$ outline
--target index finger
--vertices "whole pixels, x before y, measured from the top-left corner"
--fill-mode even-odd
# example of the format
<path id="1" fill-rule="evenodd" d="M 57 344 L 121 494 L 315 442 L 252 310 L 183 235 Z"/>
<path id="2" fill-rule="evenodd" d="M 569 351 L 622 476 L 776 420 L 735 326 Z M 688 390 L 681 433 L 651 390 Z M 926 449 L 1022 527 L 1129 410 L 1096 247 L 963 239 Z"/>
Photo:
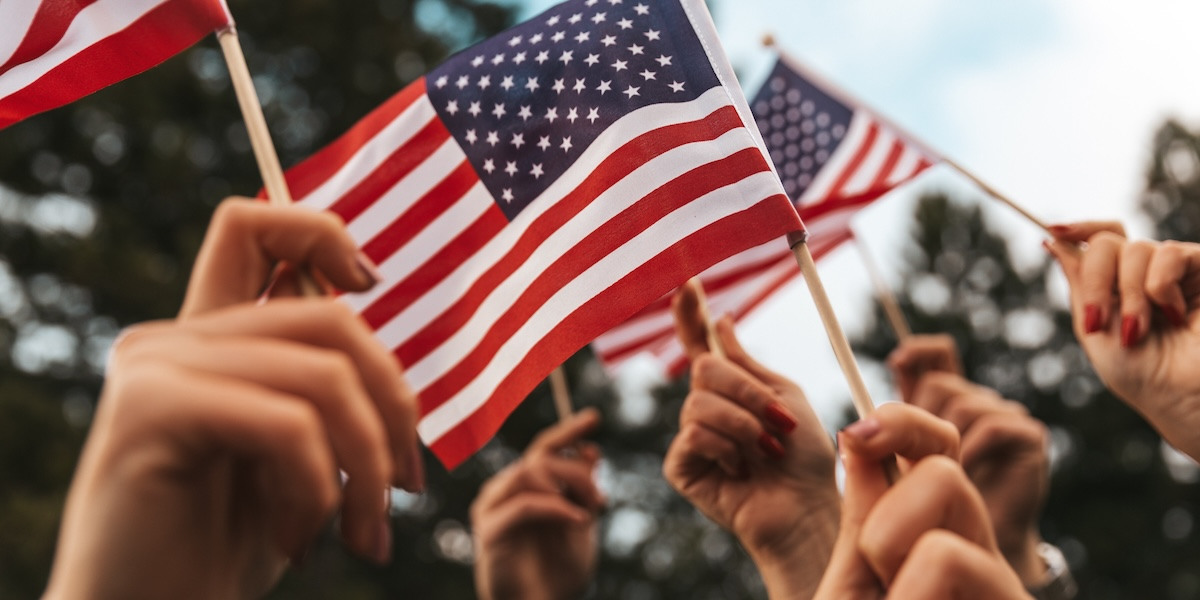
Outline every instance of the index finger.
<path id="1" fill-rule="evenodd" d="M 214 309 L 255 300 L 278 262 L 283 261 L 295 265 L 310 265 L 336 287 L 351 291 L 364 291 L 379 281 L 376 269 L 357 249 L 354 242 L 337 216 L 296 206 L 271 206 L 244 198 L 231 198 L 218 206 L 196 260 L 180 316 L 188 317 Z"/>
<path id="2" fill-rule="evenodd" d="M 1073 223 L 1053 225 L 1048 228 L 1056 240 L 1070 242 L 1087 242 L 1090 237 L 1102 232 L 1113 233 L 1122 237 L 1126 237 L 1125 229 L 1122 223 L 1118 221 L 1085 221 Z"/>
<path id="3" fill-rule="evenodd" d="M 537 435 L 531 443 L 526 452 L 527 454 L 535 452 L 545 452 L 556 453 L 568 448 L 579 441 L 598 426 L 600 422 L 599 412 L 589 407 L 578 412 L 567 419 L 549 427 Z"/>
<path id="4" fill-rule="evenodd" d="M 726 360 L 719 359 L 710 355 L 703 355 L 693 364 L 692 375 L 692 384 L 693 388 L 706 390 L 733 401 L 757 415 L 763 414 L 769 404 L 781 401 L 774 390 L 740 367 Z"/>

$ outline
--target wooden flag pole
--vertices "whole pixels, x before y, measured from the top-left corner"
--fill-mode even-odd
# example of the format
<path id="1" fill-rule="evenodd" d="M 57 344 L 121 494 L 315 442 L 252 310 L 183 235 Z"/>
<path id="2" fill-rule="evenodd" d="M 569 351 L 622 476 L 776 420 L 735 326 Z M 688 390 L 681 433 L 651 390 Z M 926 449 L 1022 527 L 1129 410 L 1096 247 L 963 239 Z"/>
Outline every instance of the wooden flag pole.
<path id="1" fill-rule="evenodd" d="M 567 420 L 573 415 L 572 402 L 564 368 L 560 365 L 550 374 L 549 379 L 554 402 L 560 423 Z"/>
<path id="2" fill-rule="evenodd" d="M 716 330 L 715 324 L 712 320 L 710 315 L 703 285 L 699 277 L 692 277 L 685 285 L 689 286 L 697 296 L 698 312 L 700 317 L 705 324 L 706 332 L 706 340 L 709 352 L 718 358 L 724 359 L 726 355 Z"/>
<path id="3" fill-rule="evenodd" d="M 860 370 L 849 343 L 838 321 L 828 296 L 818 274 L 810 251 L 805 241 L 800 241 L 791 247 L 817 309 L 836 357 L 849 386 L 853 404 L 860 419 L 868 416 L 874 412 L 875 407 L 870 397 Z"/>
<path id="4" fill-rule="evenodd" d="M 236 27 L 232 24 L 216 33 L 222 50 L 259 170 L 264 182 L 270 204 L 278 206 L 290 205 L 293 201 L 279 158 L 268 129 L 262 107 L 253 83 L 237 33 Z M 299 270 L 297 280 L 302 296 L 317 297 L 324 295 L 322 288 L 315 282 L 308 270 Z"/>
<path id="5" fill-rule="evenodd" d="M 277 205 L 287 205 L 292 203 L 292 198 L 274 145 L 271 138 L 257 93 L 254 86 L 235 27 L 231 25 L 217 33 L 247 130 L 255 157 L 266 188 L 269 201 Z"/>
<path id="6" fill-rule="evenodd" d="M 899 341 L 903 342 L 913 334 L 896 298 L 875 262 L 872 258 L 866 246 L 855 236 L 852 240 L 862 259 L 867 272 L 871 279 L 884 313 Z"/>
<path id="7" fill-rule="evenodd" d="M 968 170 L 955 161 L 938 153 L 928 152 L 933 156 L 937 156 L 941 162 L 954 169 L 973 183 L 986 194 L 1006 205 L 1053 237 L 1046 223 Z M 807 70 L 798 68 L 796 62 L 790 59 L 778 45 L 773 35 L 767 32 L 762 39 L 762 45 L 777 51 L 782 59 L 786 60 L 793 69 L 804 72 L 805 76 L 818 81 L 820 85 L 840 98 L 843 103 L 864 107 L 864 104 L 838 86 L 821 77 L 816 76 Z M 871 110 L 877 120 L 911 142 L 919 145 L 916 138 L 877 111 Z"/>

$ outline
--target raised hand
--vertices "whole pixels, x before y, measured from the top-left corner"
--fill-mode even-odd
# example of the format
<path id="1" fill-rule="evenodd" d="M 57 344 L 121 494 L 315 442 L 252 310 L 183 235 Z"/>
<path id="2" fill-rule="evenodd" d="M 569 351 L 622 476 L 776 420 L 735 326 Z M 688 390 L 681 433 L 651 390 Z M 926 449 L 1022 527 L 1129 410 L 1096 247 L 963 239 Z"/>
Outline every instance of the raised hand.
<path id="1" fill-rule="evenodd" d="M 424 485 L 415 438 L 415 399 L 404 384 L 402 370 L 355 315 L 331 299 L 279 300 L 257 307 L 253 302 L 275 261 L 294 261 L 322 247 L 329 255 L 313 263 L 327 279 L 346 289 L 362 290 L 374 282 L 358 265 L 350 238 L 317 214 L 235 202 L 222 208 L 201 253 L 222 258 L 199 262 L 184 319 L 132 327 L 114 348 L 103 394 L 67 502 L 48 598 L 257 598 L 276 581 L 288 559 L 299 563 L 317 532 L 340 509 L 343 539 L 352 550 L 378 563 L 388 560 L 391 542 L 386 500 L 389 481 L 417 491 Z M 254 234 L 266 231 L 301 242 L 278 247 Z M 251 212 L 256 225 L 241 230 L 232 226 Z M 235 295 L 223 286 L 237 281 L 245 283 Z M 344 487 L 339 482 L 338 470 L 347 475 Z"/>
<path id="2" fill-rule="evenodd" d="M 680 429 L 664 460 L 663 471 L 668 482 L 710 519 L 736 535 L 758 565 L 771 596 L 811 595 L 827 561 L 836 533 L 840 500 L 834 479 L 834 447 L 797 385 L 753 361 L 737 341 L 730 319 L 721 319 L 716 328 L 727 359 L 720 359 L 707 352 L 707 332 L 693 292 L 687 287 L 677 295 L 674 304 L 677 332 L 693 361 L 691 389 L 680 414 Z"/>
<path id="3" fill-rule="evenodd" d="M 993 524 L 999 549 L 1027 586 L 1037 586 L 1044 578 L 1046 569 L 1036 550 L 1042 541 L 1037 524 L 1049 487 L 1049 464 L 1046 428 L 1019 403 L 1005 400 L 993 390 L 972 383 L 956 375 L 942 372 L 932 372 L 923 376 L 908 402 L 950 422 L 958 429 L 962 439 L 960 459 L 963 469 L 981 494 Z"/>
<path id="4" fill-rule="evenodd" d="M 475 573 L 477 591 L 483 600 L 563 600 L 578 597 L 588 586 L 596 566 L 597 538 L 596 515 L 606 502 L 592 479 L 599 456 L 598 448 L 581 440 L 599 424 L 599 414 L 588 408 L 541 433 L 518 460 L 488 481 L 470 508 L 476 546 Z"/>
<path id="5" fill-rule="evenodd" d="M 911 599 L 916 600 L 961 599 L 1028 599 L 1024 587 L 999 553 L 982 499 L 956 462 L 945 455 L 954 452 L 944 444 L 923 443 L 918 440 L 939 438 L 954 427 L 931 417 L 904 422 L 885 416 L 884 409 L 912 409 L 906 406 L 886 405 L 874 416 L 846 429 L 838 437 L 846 474 L 846 487 L 841 527 L 835 551 L 815 597 L 821 600 Z M 890 488 L 880 461 L 893 454 L 899 454 L 913 466 Z"/>
<path id="6" fill-rule="evenodd" d="M 1074 330 L 1098 375 L 1112 391 L 1141 414 L 1172 444 L 1194 458 L 1200 457 L 1200 378 L 1194 366 L 1200 358 L 1200 258 L 1200 246 L 1194 243 L 1129 241 L 1111 224 L 1086 224 L 1069 226 L 1056 242 L 1046 245 L 1060 263 L 1070 286 Z M 1086 239 L 1087 247 L 1081 250 L 1071 243 Z"/>
<path id="7" fill-rule="evenodd" d="M 923 334 L 910 336 L 901 342 L 889 356 L 887 362 L 902 398 L 907 402 L 911 398 L 918 382 L 924 374 L 937 371 L 959 375 L 963 375 L 963 369 L 960 361 L 956 344 L 952 336 L 944 334 L 929 335 Z"/>

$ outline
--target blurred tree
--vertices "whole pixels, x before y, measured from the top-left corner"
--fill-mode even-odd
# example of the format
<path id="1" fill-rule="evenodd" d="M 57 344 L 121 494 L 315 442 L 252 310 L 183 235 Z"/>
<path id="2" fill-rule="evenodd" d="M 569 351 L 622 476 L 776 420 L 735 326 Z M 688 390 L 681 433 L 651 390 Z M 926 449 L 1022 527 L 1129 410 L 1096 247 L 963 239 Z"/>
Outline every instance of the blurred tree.
<path id="1" fill-rule="evenodd" d="M 1200 477 L 1195 465 L 1161 443 L 1154 431 L 1101 385 L 1072 335 L 1069 312 L 1048 297 L 1047 276 L 1058 267 L 1048 260 L 1021 270 L 1010 262 L 1004 233 L 989 229 L 980 207 L 961 204 L 939 194 L 923 198 L 915 212 L 911 244 L 907 244 L 900 300 L 915 332 L 950 333 L 957 340 L 968 377 L 1022 403 L 1051 428 L 1053 484 L 1041 526 L 1046 539 L 1064 549 L 1086 598 L 1193 598 L 1200 594 L 1200 543 L 1193 534 L 1196 484 Z M 881 361 L 894 346 L 894 337 L 877 307 L 874 329 L 856 341 L 858 352 Z M 1153 173 L 1163 172 L 1162 164 L 1175 144 L 1160 142 Z M 1190 205 L 1176 204 L 1174 212 L 1196 211 L 1195 190 Z M 1178 187 L 1160 190 L 1163 197 L 1182 197 Z M 1197 139 L 1186 135 L 1193 151 Z"/>

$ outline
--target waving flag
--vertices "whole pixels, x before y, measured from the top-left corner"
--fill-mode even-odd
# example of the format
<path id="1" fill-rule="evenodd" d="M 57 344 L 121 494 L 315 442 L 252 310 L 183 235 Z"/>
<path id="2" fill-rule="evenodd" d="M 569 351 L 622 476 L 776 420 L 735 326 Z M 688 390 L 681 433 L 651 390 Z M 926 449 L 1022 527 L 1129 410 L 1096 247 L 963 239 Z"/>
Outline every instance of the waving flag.
<path id="1" fill-rule="evenodd" d="M 195 43 L 204 36 L 233 22 L 223 0 L 4 0 L 0 5 L 0 129 L 32 115 L 61 106 L 154 66 Z"/>
<path id="2" fill-rule="evenodd" d="M 850 220 L 863 207 L 924 171 L 938 160 L 935 155 L 905 136 L 860 104 L 839 97 L 837 92 L 784 56 L 780 58 L 750 106 L 779 176 L 809 229 L 808 246 L 817 259 L 851 237 Z M 740 319 L 775 291 L 800 275 L 792 254 L 773 245 L 747 250 L 701 274 L 712 315 L 730 314 Z M 599 337 L 593 347 L 611 369 L 637 354 L 649 352 L 674 375 L 687 363 L 682 349 L 675 338 L 668 296 L 649 305 L 635 317 Z"/>
<path id="3" fill-rule="evenodd" d="M 459 54 L 385 103 L 332 145 L 288 173 L 291 189 L 302 204 L 339 213 L 365 252 L 379 265 L 386 281 L 370 293 L 345 297 L 402 363 L 420 398 L 419 433 L 446 465 L 454 467 L 490 439 L 506 417 L 539 382 L 571 354 L 696 273 L 737 252 L 772 241 L 786 251 L 785 234 L 803 228 L 751 128 L 749 108 L 736 85 L 702 0 L 573 0 Z"/>

